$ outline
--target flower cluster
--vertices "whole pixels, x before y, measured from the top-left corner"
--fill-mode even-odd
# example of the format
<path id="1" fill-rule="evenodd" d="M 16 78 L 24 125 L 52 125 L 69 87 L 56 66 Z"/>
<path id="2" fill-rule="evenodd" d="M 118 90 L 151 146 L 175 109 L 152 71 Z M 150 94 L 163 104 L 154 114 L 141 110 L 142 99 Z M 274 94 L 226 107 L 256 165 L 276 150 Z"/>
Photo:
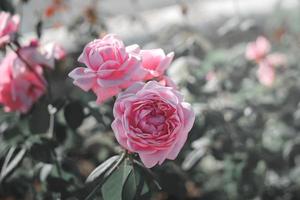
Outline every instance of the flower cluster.
<path id="1" fill-rule="evenodd" d="M 284 55 L 279 53 L 274 53 L 270 54 L 271 46 L 270 42 L 264 37 L 261 36 L 256 39 L 256 41 L 248 44 L 246 50 L 246 58 L 249 60 L 253 61 L 259 66 L 257 72 L 257 76 L 261 84 L 265 85 L 266 86 L 272 86 L 275 79 L 275 67 L 278 66 L 283 65 L 286 63 L 286 59 Z"/>
<path id="2" fill-rule="evenodd" d="M 138 153 L 145 166 L 150 168 L 157 164 L 161 164 L 167 159 L 175 159 L 183 146 L 194 123 L 195 117 L 190 105 L 183 100 L 183 96 L 176 90 L 176 87 L 172 80 L 164 75 L 174 56 L 173 52 L 166 55 L 162 49 L 143 50 L 137 45 L 125 46 L 121 40 L 115 35 L 110 34 L 101 39 L 97 39 L 87 44 L 78 60 L 88 67 L 79 67 L 70 72 L 69 76 L 74 80 L 74 84 L 86 91 L 92 90 L 96 94 L 98 103 L 102 103 L 113 96 L 118 95 L 114 107 L 114 115 L 115 119 L 111 125 L 117 140 L 121 146 L 130 152 Z"/>
<path id="3" fill-rule="evenodd" d="M 74 69 L 69 75 L 70 77 L 74 79 L 74 84 L 86 91 L 92 90 L 96 94 L 98 103 L 102 103 L 108 99 L 118 94 L 123 89 L 127 88 L 137 81 L 144 81 L 156 78 L 160 80 L 164 78 L 163 74 L 170 64 L 173 58 L 174 54 L 170 52 L 167 56 L 162 49 L 145 50 L 141 50 L 138 45 L 125 46 L 121 40 L 116 35 L 108 34 L 104 38 L 95 40 L 87 44 L 79 58 L 78 61 L 86 65 L 88 67 L 79 67 Z"/>
<path id="4" fill-rule="evenodd" d="M 43 75 L 44 67 L 54 68 L 54 59 L 61 59 L 65 56 L 65 52 L 58 44 L 52 43 L 41 45 L 38 40 L 33 40 L 27 45 L 19 47 L 12 44 L 16 41 L 11 41 L 11 35 L 16 34 L 18 28 L 19 16 L 16 15 L 12 17 L 9 13 L 0 12 L 0 28 L 1 26 L 0 35 L 0 45 L 9 44 L 12 51 L 8 52 L 0 64 L 0 71 L 1 75 L 0 84 L 0 104 L 3 104 L 5 112 L 18 111 L 24 113 L 28 112 L 32 106 L 45 92 L 47 83 Z"/>

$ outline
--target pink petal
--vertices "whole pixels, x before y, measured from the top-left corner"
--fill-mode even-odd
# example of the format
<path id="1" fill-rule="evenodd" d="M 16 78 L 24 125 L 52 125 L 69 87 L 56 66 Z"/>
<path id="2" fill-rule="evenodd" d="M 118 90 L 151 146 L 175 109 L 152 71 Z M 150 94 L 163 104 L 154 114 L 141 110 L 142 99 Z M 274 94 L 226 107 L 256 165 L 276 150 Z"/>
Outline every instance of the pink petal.
<path id="1" fill-rule="evenodd" d="M 168 157 L 166 158 L 173 160 L 177 157 L 180 151 L 184 145 L 187 139 L 189 131 L 192 129 L 195 119 L 195 115 L 192 109 L 190 104 L 184 102 L 182 103 L 181 103 L 184 116 L 183 123 L 183 127 L 177 134 L 177 141 L 174 146 L 168 154 Z"/>
<path id="2" fill-rule="evenodd" d="M 99 104 L 100 104 L 114 96 L 118 94 L 119 92 L 120 94 L 121 89 L 117 87 L 108 87 L 104 88 L 97 86 L 96 85 L 93 89 L 94 93 L 96 94 L 97 98 L 96 102 Z"/>
<path id="3" fill-rule="evenodd" d="M 259 67 L 257 73 L 258 78 L 261 84 L 262 84 L 269 87 L 272 86 L 273 83 L 275 79 L 275 70 L 273 66 L 267 61 L 263 61 L 259 63 Z"/>
<path id="4" fill-rule="evenodd" d="M 79 67 L 71 71 L 68 75 L 70 78 L 74 79 L 74 84 L 79 87 L 85 91 L 87 91 L 91 89 L 94 85 L 96 82 L 96 76 L 95 72 L 92 71 L 87 68 Z"/>
<path id="5" fill-rule="evenodd" d="M 155 166 L 160 160 L 161 159 L 154 154 L 144 154 L 140 153 L 139 156 L 144 165 L 148 168 L 151 168 Z"/>

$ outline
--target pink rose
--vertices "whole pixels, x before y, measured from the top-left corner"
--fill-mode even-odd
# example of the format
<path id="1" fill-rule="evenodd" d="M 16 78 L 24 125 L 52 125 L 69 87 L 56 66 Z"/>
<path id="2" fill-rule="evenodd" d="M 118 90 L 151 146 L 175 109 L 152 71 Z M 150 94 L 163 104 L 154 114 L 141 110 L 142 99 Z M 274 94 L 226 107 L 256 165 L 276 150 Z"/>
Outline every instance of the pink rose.
<path id="1" fill-rule="evenodd" d="M 17 55 L 13 52 L 9 52 L 6 56 L 2 61 L 0 65 L 0 72 L 1 76 L 0 83 L 0 103 L 4 105 L 5 112 L 18 111 L 25 113 L 30 109 L 34 102 L 35 102 L 45 93 L 46 87 L 46 82 L 42 76 L 43 70 L 39 65 L 35 65 L 33 68 L 37 73 L 30 71 L 23 61 L 19 59 Z"/>
<path id="2" fill-rule="evenodd" d="M 32 66 L 38 65 L 48 67 L 52 69 L 54 68 L 54 61 L 52 58 L 52 57 L 47 56 L 46 52 L 42 51 L 43 46 L 41 46 L 38 40 L 34 39 L 32 40 L 31 40 L 29 44 L 18 49 L 18 53 L 21 55 L 22 59 Z"/>
<path id="3" fill-rule="evenodd" d="M 0 46 L 2 46 L 7 43 L 10 42 L 12 35 L 16 33 L 18 29 L 19 25 L 20 19 L 18 15 L 11 16 L 9 13 L 5 12 L 0 12 Z"/>
<path id="4" fill-rule="evenodd" d="M 60 60 L 64 58 L 65 58 L 66 54 L 66 52 L 64 48 L 60 45 L 58 43 L 52 42 L 47 44 L 46 44 L 42 46 L 42 53 L 47 57 L 45 58 L 52 59 Z"/>
<path id="5" fill-rule="evenodd" d="M 270 53 L 271 48 L 271 44 L 266 38 L 259 36 L 256 41 L 252 43 L 249 43 L 246 50 L 246 57 L 247 59 L 255 61 L 258 65 L 257 76 L 260 83 L 264 85 L 269 87 L 272 86 L 275 79 L 276 74 L 275 67 L 278 66 L 282 65 L 286 65 L 287 61 L 286 57 L 284 54 L 278 53 Z"/>
<path id="6" fill-rule="evenodd" d="M 266 57 L 269 52 L 271 48 L 270 42 L 265 38 L 265 37 L 261 36 L 257 38 L 256 41 L 248 44 L 246 50 L 246 57 L 248 60 L 252 60 L 258 62 L 262 59 Z"/>
<path id="7" fill-rule="evenodd" d="M 104 38 L 95 40 L 87 44 L 79 58 L 78 61 L 85 64 L 87 68 L 83 67 L 79 67 L 70 72 L 68 76 L 75 80 L 73 83 L 85 91 L 92 90 L 96 94 L 98 103 L 101 103 L 119 93 L 123 89 L 128 87 L 133 84 L 133 80 L 140 80 L 142 75 L 139 71 L 141 60 L 140 56 L 138 54 L 140 48 L 136 45 L 125 47 L 122 41 L 116 36 L 108 33 Z"/>
<path id="8" fill-rule="evenodd" d="M 260 83 L 264 85 L 269 87 L 272 86 L 275 79 L 275 70 L 273 65 L 267 60 L 264 60 L 259 63 L 259 67 L 257 71 L 257 76 L 259 80 Z"/>
<path id="9" fill-rule="evenodd" d="M 114 115 L 115 119 L 112 124 L 112 128 L 115 134 L 117 140 L 127 151 L 138 153 L 142 161 L 146 167 L 150 168 L 158 164 L 162 164 L 167 159 L 174 160 L 177 156 L 187 139 L 188 133 L 191 129 L 195 120 L 195 116 L 189 104 L 183 101 L 183 96 L 177 91 L 171 87 L 165 87 L 155 81 L 151 81 L 145 84 L 140 82 L 136 83 L 123 92 L 119 94 L 114 106 Z"/>
<path id="10" fill-rule="evenodd" d="M 166 55 L 162 49 L 153 49 L 151 50 L 142 50 L 141 49 L 140 54 L 142 58 L 142 68 L 144 71 L 145 75 L 144 80 L 151 80 L 152 78 L 156 78 L 162 76 L 167 68 L 168 68 L 173 59 L 174 55 L 174 53 L 172 52 Z"/>

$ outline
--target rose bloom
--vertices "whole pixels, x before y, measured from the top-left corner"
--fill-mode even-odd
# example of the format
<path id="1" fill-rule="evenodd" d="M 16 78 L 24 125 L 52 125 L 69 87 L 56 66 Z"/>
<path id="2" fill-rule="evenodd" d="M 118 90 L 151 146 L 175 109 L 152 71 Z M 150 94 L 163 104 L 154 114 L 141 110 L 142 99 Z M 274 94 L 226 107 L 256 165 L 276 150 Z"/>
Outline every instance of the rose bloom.
<path id="1" fill-rule="evenodd" d="M 261 36 L 257 38 L 256 41 L 252 42 L 247 45 L 246 52 L 246 57 L 248 60 L 252 60 L 258 62 L 266 57 L 269 52 L 271 48 L 270 42 L 265 38 L 265 37 Z"/>
<path id="2" fill-rule="evenodd" d="M 153 49 L 149 50 L 142 50 L 138 53 L 141 55 L 142 59 L 142 64 L 141 66 L 146 76 L 142 79 L 145 80 L 150 80 L 154 78 L 160 77 L 164 75 L 165 71 L 170 65 L 173 59 L 174 55 L 174 53 L 172 52 L 166 55 L 165 56 L 165 52 L 161 49 Z"/>
<path id="3" fill-rule="evenodd" d="M 122 146 L 130 152 L 138 153 L 142 161 L 146 167 L 151 168 L 157 164 L 161 164 L 167 159 L 174 160 L 187 140 L 188 134 L 192 127 L 195 119 L 195 116 L 189 104 L 183 101 L 183 96 L 177 91 L 171 87 L 166 87 L 155 81 L 151 81 L 145 84 L 140 82 L 136 83 L 123 92 L 119 94 L 114 106 L 114 115 L 115 119 L 111 125 L 117 140 L 120 144 Z"/>
<path id="4" fill-rule="evenodd" d="M 96 94 L 98 103 L 101 103 L 114 96 L 120 92 L 121 90 L 126 88 L 133 84 L 135 80 L 140 80 L 142 75 L 139 70 L 140 69 L 141 57 L 138 55 L 139 49 L 137 45 L 133 45 L 125 47 L 122 41 L 116 36 L 108 33 L 104 38 L 95 40 L 87 44 L 79 58 L 78 61 L 85 64 L 87 68 L 83 67 L 79 67 L 70 72 L 68 76 L 75 80 L 73 83 L 85 91 L 92 90 Z"/>
<path id="5" fill-rule="evenodd" d="M 40 44 L 40 42 L 36 39 L 32 39 L 28 45 L 23 46 L 17 50 L 19 53 L 26 62 L 32 66 L 37 65 L 38 65 L 52 69 L 55 67 L 55 59 L 59 60 L 64 58 L 65 54 L 64 50 L 60 45 L 56 43 Z"/>
<path id="6" fill-rule="evenodd" d="M 20 19 L 18 15 L 11 16 L 9 13 L 5 12 L 0 12 L 0 47 L 9 42 L 10 42 L 12 35 L 16 33 L 18 29 L 19 25 Z"/>
<path id="7" fill-rule="evenodd" d="M 18 57 L 14 52 L 9 52 L 6 56 L 2 61 L 0 65 L 0 72 L 1 76 L 0 83 L 0 104 L 3 104 L 5 112 L 18 111 L 24 113 L 28 112 L 31 107 L 32 107 L 33 103 L 37 101 L 45 92 L 46 88 L 46 82 L 42 75 L 43 71 L 40 65 L 35 65 L 33 67 L 35 73 L 29 70 L 25 63 L 21 60 Z"/>
<path id="8" fill-rule="evenodd" d="M 264 60 L 260 62 L 259 65 L 257 72 L 257 77 L 260 83 L 265 86 L 270 87 L 272 86 L 274 81 L 275 81 L 276 72 L 275 71 L 274 65 L 272 65 L 272 63 L 267 60 Z"/>

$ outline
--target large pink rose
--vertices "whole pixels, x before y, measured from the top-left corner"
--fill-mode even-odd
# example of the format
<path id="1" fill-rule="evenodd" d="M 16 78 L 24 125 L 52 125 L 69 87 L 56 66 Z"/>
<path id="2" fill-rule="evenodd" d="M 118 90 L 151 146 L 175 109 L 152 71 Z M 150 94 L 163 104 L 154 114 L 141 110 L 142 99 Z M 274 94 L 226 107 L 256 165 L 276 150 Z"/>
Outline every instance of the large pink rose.
<path id="1" fill-rule="evenodd" d="M 7 43 L 11 40 L 12 35 L 16 33 L 18 29 L 19 25 L 20 19 L 18 15 L 11 16 L 9 13 L 5 12 L 0 12 L 0 46 Z"/>
<path id="2" fill-rule="evenodd" d="M 0 103 L 4 105 L 5 112 L 18 111 L 25 113 L 30 109 L 34 102 L 35 102 L 45 93 L 46 87 L 46 82 L 42 76 L 43 70 L 39 65 L 35 65 L 31 68 L 35 70 L 35 73 L 28 69 L 25 63 L 21 60 L 18 57 L 14 52 L 9 52 L 6 56 L 2 61 L 0 65 L 0 72 L 1 76 L 0 83 Z"/>
<path id="3" fill-rule="evenodd" d="M 269 52 L 271 48 L 270 42 L 265 38 L 265 37 L 261 36 L 257 38 L 256 41 L 252 42 L 247 45 L 246 52 L 246 58 L 250 60 L 252 60 L 258 62 L 266 57 Z"/>
<path id="4" fill-rule="evenodd" d="M 147 83 L 136 83 L 123 92 L 119 94 L 114 106 L 114 115 L 115 119 L 112 124 L 112 128 L 115 134 L 117 140 L 127 151 L 138 153 L 142 161 L 146 167 L 150 168 L 157 164 L 162 164 L 167 159 L 174 160 L 187 140 L 188 133 L 191 129 L 195 120 L 195 116 L 189 104 L 183 101 L 183 96 L 177 91 L 171 87 L 166 87 L 155 81 L 151 81 Z"/>
<path id="5" fill-rule="evenodd" d="M 73 83 L 85 91 L 93 90 L 97 97 L 97 102 L 101 103 L 113 96 L 117 94 L 123 89 L 133 84 L 134 80 L 140 80 L 142 75 L 140 72 L 139 74 L 141 59 L 138 53 L 140 48 L 136 45 L 125 47 L 122 41 L 115 35 L 110 34 L 101 39 L 97 39 L 87 44 L 79 58 L 78 61 L 85 64 L 87 68 L 83 67 L 79 67 L 70 72 L 69 75 L 75 81 Z"/>
<path id="6" fill-rule="evenodd" d="M 169 66 L 173 59 L 174 55 L 174 53 L 172 52 L 166 55 L 162 49 L 152 49 L 150 50 L 142 50 L 141 49 L 140 54 L 142 58 L 142 66 L 141 66 L 145 74 L 144 80 L 150 80 L 154 78 L 160 77 L 164 75 L 165 71 Z"/>

